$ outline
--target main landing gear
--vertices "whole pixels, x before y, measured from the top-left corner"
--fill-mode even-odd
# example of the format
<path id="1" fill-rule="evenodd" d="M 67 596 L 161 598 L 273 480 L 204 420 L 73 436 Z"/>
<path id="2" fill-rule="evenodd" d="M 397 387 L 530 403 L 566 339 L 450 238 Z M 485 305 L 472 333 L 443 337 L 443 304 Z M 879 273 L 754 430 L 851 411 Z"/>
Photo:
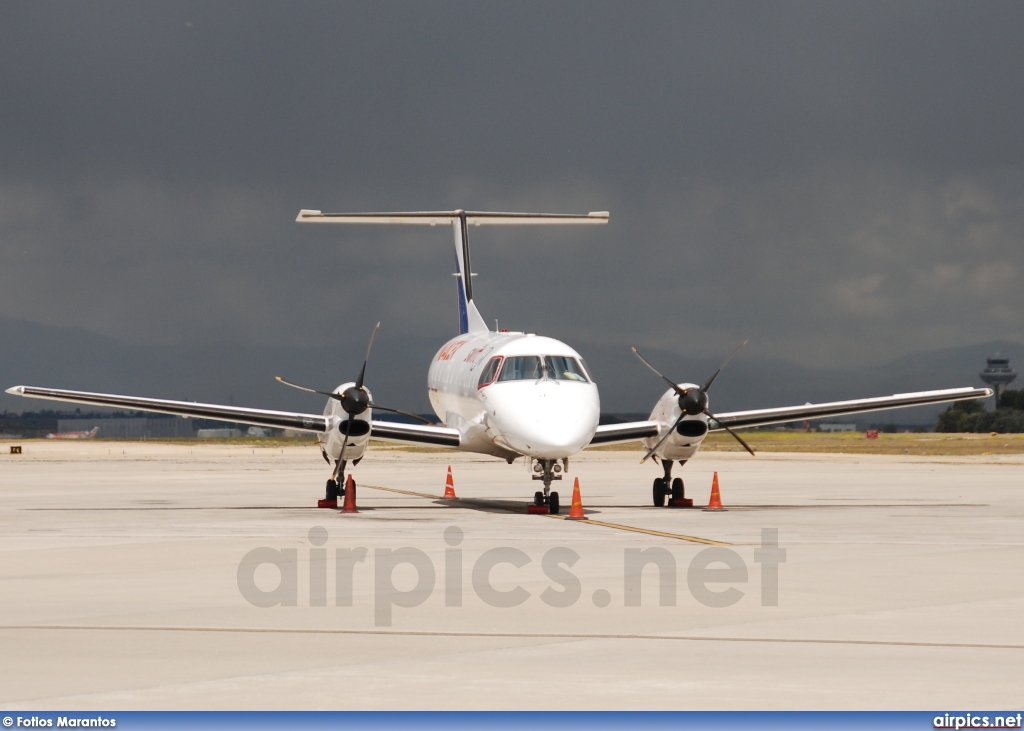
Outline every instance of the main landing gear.
<path id="1" fill-rule="evenodd" d="M 534 462 L 532 480 L 543 480 L 543 491 L 535 492 L 533 503 L 526 508 L 529 514 L 547 514 L 558 515 L 560 509 L 559 494 L 550 490 L 552 481 L 563 479 L 563 467 L 567 469 L 567 460 L 563 460 L 561 465 L 554 459 L 538 459 Z"/>
<path id="2" fill-rule="evenodd" d="M 653 485 L 653 503 L 655 507 L 666 507 L 666 497 L 668 497 L 668 507 L 693 507 L 693 500 L 685 497 L 683 480 L 679 477 L 671 478 L 674 461 L 662 459 L 661 463 L 664 470 L 664 477 L 655 479 Z M 680 467 L 686 462 L 681 460 Z"/>
<path id="3" fill-rule="evenodd" d="M 345 496 L 345 471 L 348 460 L 338 460 L 335 471 L 326 483 L 325 499 L 318 500 L 318 508 L 338 509 L 338 499 Z M 353 480 L 353 487 L 356 485 Z"/>

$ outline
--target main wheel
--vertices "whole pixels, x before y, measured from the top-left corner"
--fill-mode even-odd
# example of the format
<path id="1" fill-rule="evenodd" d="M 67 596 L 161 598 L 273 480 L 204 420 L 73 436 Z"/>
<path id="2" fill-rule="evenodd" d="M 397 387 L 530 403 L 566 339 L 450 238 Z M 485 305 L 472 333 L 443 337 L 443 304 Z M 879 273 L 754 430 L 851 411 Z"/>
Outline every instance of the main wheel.
<path id="1" fill-rule="evenodd" d="M 559 496 L 558 492 L 550 492 L 549 497 L 548 506 L 549 514 L 555 515 L 559 514 L 560 505 L 559 502 Z"/>
<path id="2" fill-rule="evenodd" d="M 534 503 L 536 506 L 540 506 L 544 505 L 544 494 L 540 491 L 536 491 L 534 497 Z"/>
<path id="3" fill-rule="evenodd" d="M 672 480 L 671 487 L 671 496 L 673 500 L 681 500 L 684 496 L 684 485 L 682 479 L 677 477 Z"/>
<path id="4" fill-rule="evenodd" d="M 664 507 L 667 489 L 666 482 L 663 478 L 658 478 L 654 480 L 653 487 L 653 503 L 655 507 Z"/>

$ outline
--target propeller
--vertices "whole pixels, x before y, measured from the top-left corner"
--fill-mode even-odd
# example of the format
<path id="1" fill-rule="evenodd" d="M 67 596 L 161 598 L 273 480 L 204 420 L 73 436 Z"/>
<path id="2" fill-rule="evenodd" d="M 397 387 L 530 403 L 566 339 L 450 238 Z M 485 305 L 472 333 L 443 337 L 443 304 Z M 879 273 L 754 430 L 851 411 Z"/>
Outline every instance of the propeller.
<path id="1" fill-rule="evenodd" d="M 340 393 L 327 392 L 296 384 L 277 376 L 274 378 L 283 384 L 297 389 L 321 395 L 339 401 L 343 410 L 348 414 L 347 419 L 339 426 L 339 430 L 344 436 L 343 446 L 332 476 L 335 483 L 339 483 L 343 476 L 346 462 L 344 449 L 349 445 L 348 440 L 352 433 L 357 416 L 363 413 L 369 408 L 399 414 L 430 425 L 430 421 L 418 415 L 401 410 L 382 406 L 371 401 L 368 393 L 363 386 L 368 362 L 376 334 L 380 327 L 380 322 L 377 322 L 371 334 L 365 358 L 358 377 L 354 385 L 347 388 Z M 321 451 L 325 460 L 330 464 L 330 459 L 321 444 Z"/>
<path id="2" fill-rule="evenodd" d="M 370 401 L 369 395 L 363 386 L 368 361 L 375 336 L 380 326 L 379 321 L 372 332 L 365 359 L 355 384 L 347 388 L 340 393 L 327 392 L 303 386 L 286 380 L 276 375 L 275 379 L 285 385 L 304 391 L 321 395 L 339 401 L 343 409 L 348 415 L 343 431 L 346 435 L 350 433 L 351 426 L 357 416 L 370 408 L 381 411 L 399 414 L 419 421 L 429 425 L 430 421 L 416 414 L 397 409 L 386 407 Z"/>
<path id="3" fill-rule="evenodd" d="M 342 402 L 343 407 L 347 413 L 351 413 L 350 408 L 356 408 L 354 403 L 358 397 L 354 395 L 348 395 L 350 391 L 354 391 L 356 387 L 351 387 L 342 393 L 325 392 L 299 385 L 288 381 L 276 375 L 275 379 L 285 385 L 301 390 L 325 396 Z M 358 410 L 356 414 L 364 412 L 366 407 L 382 411 L 403 415 L 429 425 L 433 423 L 422 416 L 401 410 L 382 406 L 374 402 L 367 402 L 365 407 Z M 365 399 L 365 391 L 361 391 L 360 395 Z"/>
<path id="4" fill-rule="evenodd" d="M 642 356 L 634 346 L 632 350 L 645 366 L 667 383 L 678 396 L 678 402 L 681 413 L 672 426 L 646 454 L 642 459 L 641 463 L 653 456 L 667 439 L 676 429 L 686 416 L 694 416 L 703 414 L 712 419 L 717 419 L 708 409 L 708 398 L 707 393 L 714 381 L 737 352 L 749 341 L 745 341 L 737 346 L 710 378 L 699 388 L 682 388 L 661 373 Z M 753 456 L 755 452 L 747 442 L 725 424 L 717 422 Z"/>

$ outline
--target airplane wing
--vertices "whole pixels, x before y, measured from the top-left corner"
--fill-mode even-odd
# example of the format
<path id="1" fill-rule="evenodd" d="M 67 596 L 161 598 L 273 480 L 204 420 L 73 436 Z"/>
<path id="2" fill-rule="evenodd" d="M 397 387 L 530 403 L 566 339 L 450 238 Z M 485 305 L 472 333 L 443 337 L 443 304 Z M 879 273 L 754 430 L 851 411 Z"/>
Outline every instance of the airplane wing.
<path id="1" fill-rule="evenodd" d="M 960 388 L 901 394 L 883 397 L 766 409 L 741 411 L 717 414 L 715 419 L 709 420 L 709 431 L 724 431 L 725 426 L 734 429 L 755 427 L 788 422 L 889 409 L 988 397 L 994 393 L 989 388 Z M 654 421 L 637 421 L 599 426 L 595 435 L 588 446 L 590 447 L 638 440 L 658 436 L 662 425 Z"/>
<path id="2" fill-rule="evenodd" d="M 115 406 L 138 410 L 232 422 L 321 433 L 330 428 L 324 415 L 276 411 L 221 405 L 127 396 L 25 386 L 16 386 L 5 391 L 13 395 L 110 407 Z M 371 438 L 394 442 L 458 448 L 461 442 L 459 430 L 444 427 L 371 420 Z"/>
<path id="3" fill-rule="evenodd" d="M 597 430 L 588 447 L 598 446 L 639 440 L 659 435 L 660 428 L 658 422 L 652 421 L 637 421 L 597 426 Z"/>
<path id="4" fill-rule="evenodd" d="M 461 443 L 461 436 L 458 430 L 446 427 L 372 420 L 371 425 L 371 438 L 392 442 L 410 444 L 423 444 L 443 447 L 458 448 Z"/>
<path id="5" fill-rule="evenodd" d="M 755 427 L 788 422 L 889 409 L 988 397 L 994 393 L 990 388 L 960 388 L 910 393 L 881 397 L 777 408 L 741 411 L 716 414 L 714 419 L 709 422 L 710 431 L 722 431 L 726 425 L 731 429 Z"/>
<path id="6" fill-rule="evenodd" d="M 261 426 L 293 429 L 311 432 L 324 432 L 328 429 L 327 419 L 324 415 L 277 411 L 192 402 L 170 400 L 24 386 L 18 386 L 7 389 L 7 393 L 13 395 L 110 407 L 123 407 L 137 410 L 250 424 Z"/>

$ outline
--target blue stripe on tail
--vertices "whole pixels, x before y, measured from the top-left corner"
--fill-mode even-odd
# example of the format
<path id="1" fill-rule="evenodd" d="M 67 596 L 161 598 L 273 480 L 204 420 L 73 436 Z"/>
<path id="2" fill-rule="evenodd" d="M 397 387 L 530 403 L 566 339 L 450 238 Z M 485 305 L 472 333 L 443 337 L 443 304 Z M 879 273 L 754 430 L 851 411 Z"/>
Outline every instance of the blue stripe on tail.
<path id="1" fill-rule="evenodd" d="M 467 299 L 465 291 L 464 280 L 465 274 L 460 270 L 458 254 L 456 256 L 456 268 L 459 273 L 456 279 L 458 294 L 459 320 L 459 334 L 466 334 L 469 329 L 468 320 Z"/>

